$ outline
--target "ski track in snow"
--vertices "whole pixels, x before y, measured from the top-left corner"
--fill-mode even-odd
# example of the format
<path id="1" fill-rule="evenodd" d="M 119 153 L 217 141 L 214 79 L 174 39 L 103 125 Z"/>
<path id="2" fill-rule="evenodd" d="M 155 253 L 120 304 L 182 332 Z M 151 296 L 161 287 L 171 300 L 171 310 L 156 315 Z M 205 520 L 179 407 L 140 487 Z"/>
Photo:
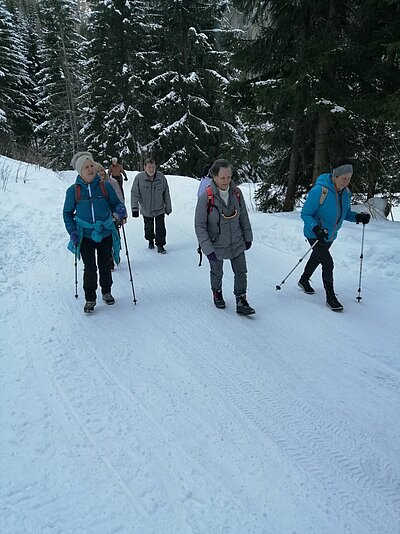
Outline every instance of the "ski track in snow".
<path id="1" fill-rule="evenodd" d="M 0 480 L 0 532 L 7 534 L 34 533 L 191 533 L 392 534 L 400 531 L 400 423 L 399 419 L 400 365 L 398 357 L 398 305 L 399 253 L 387 266 L 389 249 L 399 245 L 399 237 L 392 232 L 382 252 L 377 239 L 366 245 L 363 302 L 355 302 L 358 266 L 346 252 L 354 247 L 359 228 L 343 227 L 343 242 L 335 244 L 337 283 L 346 312 L 334 315 L 325 305 L 318 273 L 312 281 L 317 293 L 311 297 L 297 289 L 297 270 L 278 293 L 274 289 L 307 248 L 299 237 L 302 228 L 298 216 L 251 214 L 256 242 L 248 254 L 249 300 L 258 313 L 249 319 L 234 314 L 233 279 L 228 261 L 224 267 L 225 310 L 218 310 L 212 305 L 207 259 L 199 269 L 192 218 L 198 182 L 170 177 L 174 212 L 167 220 L 167 256 L 146 249 L 141 220 L 129 220 L 126 231 L 138 305 L 133 306 L 126 255 L 113 274 L 116 306 L 107 306 L 99 299 L 93 316 L 83 315 L 82 268 L 79 264 L 79 299 L 74 299 L 73 256 L 65 250 L 66 236 L 59 214 L 68 180 L 59 180 L 54 186 L 32 188 L 29 205 L 21 198 L 3 209 L 5 220 L 1 234 L 5 255 L 0 277 L 4 333 L 0 348 L 1 425 L 5 430 L 0 449 L 2 473 Z M 10 217 L 19 209 L 31 223 L 27 228 L 19 217 Z M 384 281 L 376 295 L 377 272 Z M 35 206 L 39 198 L 44 206 L 39 213 Z"/>

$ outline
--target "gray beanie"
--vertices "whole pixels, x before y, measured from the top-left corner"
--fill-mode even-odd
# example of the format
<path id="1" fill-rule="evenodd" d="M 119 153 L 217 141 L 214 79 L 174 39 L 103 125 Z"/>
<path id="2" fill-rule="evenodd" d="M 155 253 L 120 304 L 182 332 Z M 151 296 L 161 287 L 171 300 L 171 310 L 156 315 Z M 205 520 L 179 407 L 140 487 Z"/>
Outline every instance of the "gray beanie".
<path id="1" fill-rule="evenodd" d="M 72 157 L 71 162 L 71 166 L 73 166 L 80 176 L 81 172 L 83 166 L 87 159 L 93 162 L 94 162 L 94 158 L 90 152 L 78 152 Z"/>
<path id="2" fill-rule="evenodd" d="M 334 168 L 332 173 L 333 177 L 337 177 L 346 174 L 353 173 L 353 165 L 351 164 L 344 164 Z"/>

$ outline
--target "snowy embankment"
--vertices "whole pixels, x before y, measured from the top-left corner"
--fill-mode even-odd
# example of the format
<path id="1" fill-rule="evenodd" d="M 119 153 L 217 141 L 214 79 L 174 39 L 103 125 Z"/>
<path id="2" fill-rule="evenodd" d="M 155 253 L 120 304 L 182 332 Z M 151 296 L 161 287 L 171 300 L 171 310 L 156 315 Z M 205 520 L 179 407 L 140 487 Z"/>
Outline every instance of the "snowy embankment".
<path id="1" fill-rule="evenodd" d="M 74 178 L 73 172 L 59 175 L 0 157 L 2 181 L 0 294 L 1 298 L 0 389 L 2 439 L 0 443 L 0 530 L 1 534 L 41 533 L 200 533 L 395 534 L 400 526 L 400 284 L 400 222 L 373 221 L 366 227 L 361 302 L 357 302 L 362 225 L 345 223 L 334 247 L 336 289 L 346 311 L 338 315 L 326 308 L 319 271 L 312 280 L 317 294 L 308 297 L 297 288 L 300 266 L 277 293 L 276 287 L 306 251 L 299 214 L 264 214 L 251 211 L 255 243 L 247 255 L 249 272 L 249 301 L 258 313 L 250 319 L 234 314 L 233 279 L 227 262 L 223 286 L 228 308 L 218 311 L 212 304 L 206 262 L 199 268 L 192 222 L 198 182 L 186 177 L 168 176 L 174 211 L 167 219 L 167 256 L 147 250 L 141 220 L 129 219 L 126 232 L 137 300 L 133 306 L 126 256 L 114 274 L 113 293 L 118 303 L 110 308 L 99 302 L 92 317 L 83 314 L 82 271 L 79 264 L 79 299 L 75 299 L 73 256 L 66 250 L 67 236 L 61 219 L 65 190 Z M 251 208 L 251 188 L 242 187 Z M 127 197 L 135 174 L 128 172 Z"/>

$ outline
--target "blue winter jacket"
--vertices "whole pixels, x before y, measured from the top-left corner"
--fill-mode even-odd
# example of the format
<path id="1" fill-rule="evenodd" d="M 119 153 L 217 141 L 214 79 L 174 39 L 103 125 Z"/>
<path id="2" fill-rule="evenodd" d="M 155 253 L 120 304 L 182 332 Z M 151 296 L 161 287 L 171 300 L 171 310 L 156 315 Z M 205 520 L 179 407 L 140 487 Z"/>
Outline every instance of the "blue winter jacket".
<path id="1" fill-rule="evenodd" d="M 72 231 L 78 231 L 83 237 L 92 238 L 93 225 L 101 234 L 101 239 L 106 237 L 112 234 L 112 229 L 105 227 L 109 224 L 103 226 L 101 223 L 108 221 L 112 213 L 116 211 L 119 206 L 125 209 L 124 204 L 120 202 L 113 188 L 110 183 L 104 182 L 108 195 L 108 199 L 104 197 L 100 184 L 100 179 L 97 174 L 92 183 L 87 185 L 78 174 L 76 182 L 67 189 L 65 199 L 63 211 L 63 217 L 66 229 L 70 235 Z M 76 184 L 80 185 L 80 199 L 78 203 L 76 201 Z M 84 226 L 78 224 L 77 218 L 90 224 Z"/>
<path id="2" fill-rule="evenodd" d="M 332 175 L 327 173 L 319 176 L 314 187 L 309 192 L 302 209 L 301 216 L 304 222 L 304 234 L 306 238 L 316 238 L 312 229 L 317 225 L 328 230 L 329 237 L 326 242 L 332 242 L 336 239 L 338 231 L 341 227 L 344 220 L 356 222 L 356 212 L 351 211 L 351 193 L 347 187 L 338 193 L 332 180 Z M 322 205 L 320 203 L 322 189 L 322 185 L 327 188 L 328 192 Z"/>

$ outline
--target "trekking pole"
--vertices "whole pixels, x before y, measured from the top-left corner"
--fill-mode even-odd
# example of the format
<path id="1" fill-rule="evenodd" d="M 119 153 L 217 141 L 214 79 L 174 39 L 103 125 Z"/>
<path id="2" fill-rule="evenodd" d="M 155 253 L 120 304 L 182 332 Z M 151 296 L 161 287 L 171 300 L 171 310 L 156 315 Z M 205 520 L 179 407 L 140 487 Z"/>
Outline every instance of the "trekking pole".
<path id="1" fill-rule="evenodd" d="M 281 286 L 284 284 L 287 279 L 293 272 L 307 255 L 312 251 L 314 247 L 318 242 L 318 240 L 317 239 L 314 243 L 307 251 L 298 261 L 297 263 L 284 279 L 282 281 L 280 285 L 276 285 L 276 290 L 281 290 Z"/>
<path id="2" fill-rule="evenodd" d="M 75 258 L 74 262 L 75 276 L 75 297 L 77 300 L 78 296 L 78 281 L 77 270 L 78 272 L 77 263 L 77 247 L 75 247 Z"/>
<path id="3" fill-rule="evenodd" d="M 132 274 L 130 262 L 128 249 L 127 244 L 126 236 L 125 232 L 124 225 L 122 225 L 122 230 L 124 239 L 125 249 L 127 260 L 130 276 L 131 288 L 132 286 L 133 300 L 133 301 L 136 306 L 137 301 L 136 299 L 134 287 Z"/>
<path id="4" fill-rule="evenodd" d="M 365 224 L 363 224 L 362 236 L 362 240 L 360 258 L 360 262 L 359 281 L 358 295 L 356 298 L 356 299 L 359 303 L 362 299 L 361 294 L 361 286 L 362 270 L 363 252 L 364 244 Z"/>

